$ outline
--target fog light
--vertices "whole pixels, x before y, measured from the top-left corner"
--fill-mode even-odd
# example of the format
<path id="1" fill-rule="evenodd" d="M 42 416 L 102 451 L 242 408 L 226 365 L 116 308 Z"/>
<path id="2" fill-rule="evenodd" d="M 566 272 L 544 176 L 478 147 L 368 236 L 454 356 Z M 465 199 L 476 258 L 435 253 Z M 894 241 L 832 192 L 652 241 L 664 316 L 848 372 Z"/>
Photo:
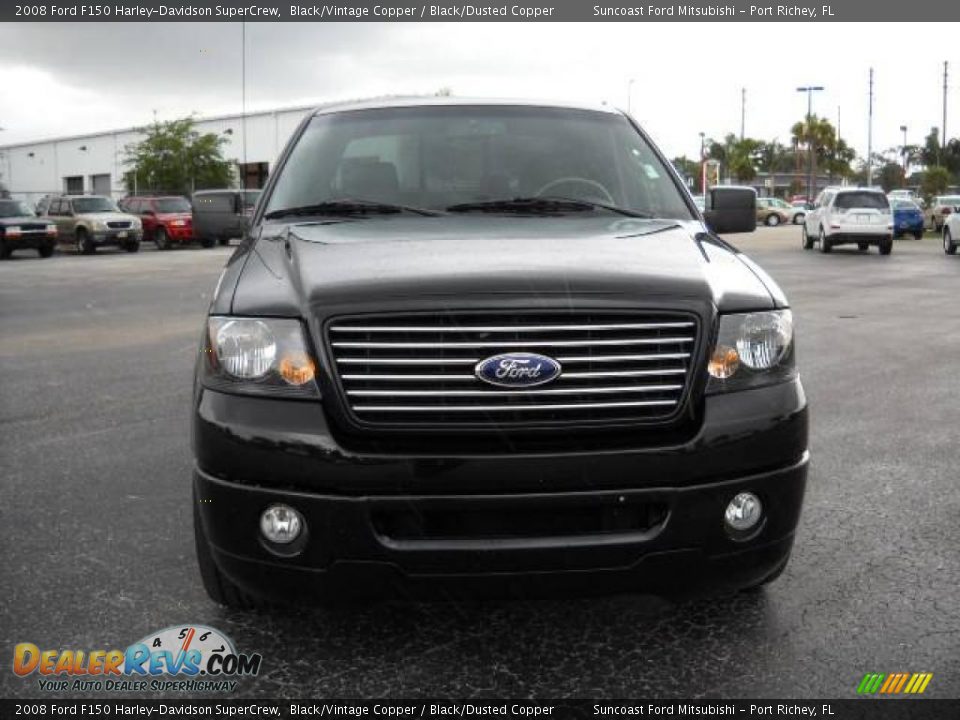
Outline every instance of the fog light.
<path id="1" fill-rule="evenodd" d="M 724 516 L 727 526 L 735 532 L 742 533 L 750 530 L 756 526 L 762 515 L 762 504 L 758 497 L 751 493 L 746 492 L 737 494 L 730 502 L 726 508 Z"/>
<path id="2" fill-rule="evenodd" d="M 291 507 L 281 504 L 271 506 L 264 511 L 260 520 L 260 529 L 265 538 L 271 542 L 284 545 L 291 543 L 299 536 L 305 525 L 301 514 Z"/>

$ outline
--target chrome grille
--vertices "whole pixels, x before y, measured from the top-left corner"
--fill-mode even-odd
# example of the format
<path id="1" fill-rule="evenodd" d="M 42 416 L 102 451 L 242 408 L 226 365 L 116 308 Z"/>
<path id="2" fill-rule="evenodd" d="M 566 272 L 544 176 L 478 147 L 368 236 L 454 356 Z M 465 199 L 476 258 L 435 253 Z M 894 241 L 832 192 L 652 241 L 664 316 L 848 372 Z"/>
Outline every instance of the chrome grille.
<path id="1" fill-rule="evenodd" d="M 332 319 L 327 325 L 326 338 L 345 402 L 353 421 L 363 426 L 500 426 L 516 424 L 592 424 L 614 422 L 662 423 L 676 417 L 685 399 L 698 339 L 698 324 L 694 316 L 680 313 L 600 312 L 559 311 L 531 313 L 456 313 L 387 315 Z M 547 384 L 526 388 L 495 387 L 477 378 L 473 370 L 480 361 L 495 355 L 512 352 L 534 352 L 554 358 L 563 368 L 559 377 Z"/>

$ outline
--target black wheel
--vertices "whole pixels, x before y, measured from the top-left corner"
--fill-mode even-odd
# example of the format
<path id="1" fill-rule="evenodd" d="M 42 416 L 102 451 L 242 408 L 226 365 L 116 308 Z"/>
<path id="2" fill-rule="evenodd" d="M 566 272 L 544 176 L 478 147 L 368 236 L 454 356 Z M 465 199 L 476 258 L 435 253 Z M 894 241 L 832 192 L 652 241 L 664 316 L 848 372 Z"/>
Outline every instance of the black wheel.
<path id="1" fill-rule="evenodd" d="M 54 253 L 55 249 L 55 244 L 51 242 L 41 244 L 38 248 L 38 253 L 41 258 L 47 258 L 51 257 Z"/>
<path id="2" fill-rule="evenodd" d="M 821 253 L 830 253 L 832 250 L 832 244 L 829 238 L 826 237 L 823 227 L 821 227 L 819 231 L 818 241 L 819 243 L 819 249 Z"/>
<path id="3" fill-rule="evenodd" d="M 943 245 L 945 254 L 955 255 L 959 245 L 954 241 L 949 227 L 945 227 L 943 233 Z"/>
<path id="4" fill-rule="evenodd" d="M 80 254 L 89 255 L 95 253 L 96 247 L 86 230 L 82 228 L 76 230 L 76 238 L 75 242 L 77 253 Z"/>
<path id="5" fill-rule="evenodd" d="M 870 245 L 866 242 L 858 242 L 858 247 L 860 251 L 867 251 Z"/>
<path id="6" fill-rule="evenodd" d="M 767 216 L 765 220 L 765 224 L 770 227 L 776 226 L 780 224 L 780 219 L 779 215 L 775 213 L 771 213 L 771 214 Z"/>
<path id="7" fill-rule="evenodd" d="M 230 241 L 230 238 L 226 237 L 222 237 L 218 239 L 221 246 L 225 246 L 229 245 Z"/>
<path id="8" fill-rule="evenodd" d="M 203 248 L 212 248 L 216 243 L 215 238 L 205 237 L 200 238 L 200 243 Z"/>
<path id="9" fill-rule="evenodd" d="M 923 232 L 922 230 L 920 231 L 914 231 L 913 235 L 916 240 L 921 240 L 923 237 Z"/>
<path id="10" fill-rule="evenodd" d="M 741 592 L 752 593 L 761 591 L 764 587 L 778 579 L 784 572 L 790 560 L 790 555 L 788 555 L 779 567 L 775 569 L 772 573 L 762 580 L 755 584 L 742 589 Z"/>
<path id="11" fill-rule="evenodd" d="M 793 224 L 799 224 L 804 223 L 805 219 L 805 214 L 803 213 L 799 213 L 794 216 L 793 220 Z"/>
<path id="12" fill-rule="evenodd" d="M 7 243 L 5 239 L 0 239 L 0 259 L 8 259 L 12 254 L 12 249 Z"/>
<path id="13" fill-rule="evenodd" d="M 239 587 L 222 574 L 217 567 L 213 558 L 209 543 L 204 533 L 197 500 L 194 493 L 193 504 L 194 508 L 193 514 L 197 560 L 203 585 L 209 597 L 215 602 L 228 607 L 245 610 L 261 608 L 267 605 L 264 599 L 250 594 Z"/>
<path id="14" fill-rule="evenodd" d="M 814 239 L 810 237 L 807 231 L 805 223 L 802 227 L 801 235 L 802 241 L 802 246 L 804 250 L 809 250 L 813 248 L 814 244 Z"/>
<path id="15" fill-rule="evenodd" d="M 163 227 L 157 227 L 154 232 L 154 241 L 158 250 L 166 250 L 170 248 L 170 243 L 168 235 Z"/>
<path id="16" fill-rule="evenodd" d="M 893 239 L 899 239 L 903 237 L 902 233 L 895 233 L 893 237 L 895 238 Z"/>
<path id="17" fill-rule="evenodd" d="M 140 241 L 129 241 L 122 246 L 129 253 L 135 253 L 139 251 L 140 247 Z"/>
<path id="18" fill-rule="evenodd" d="M 892 236 L 885 236 L 881 241 L 879 247 L 879 251 L 881 255 L 890 255 L 892 251 L 893 247 L 893 240 Z"/>

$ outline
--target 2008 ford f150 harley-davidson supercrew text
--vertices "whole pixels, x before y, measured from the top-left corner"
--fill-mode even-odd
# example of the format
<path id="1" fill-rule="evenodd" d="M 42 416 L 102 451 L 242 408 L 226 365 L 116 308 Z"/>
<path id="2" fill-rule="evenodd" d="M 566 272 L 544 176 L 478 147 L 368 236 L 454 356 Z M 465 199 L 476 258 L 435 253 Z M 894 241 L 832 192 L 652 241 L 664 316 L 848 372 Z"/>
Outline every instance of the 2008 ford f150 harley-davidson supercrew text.
<path id="1" fill-rule="evenodd" d="M 713 233 L 755 229 L 754 190 L 717 187 L 703 218 L 673 168 L 628 116 L 606 107 L 432 98 L 333 105 L 310 114 L 293 135 L 253 214 L 247 235 L 221 275 L 211 306 L 197 365 L 193 412 L 195 534 L 201 574 L 212 599 L 242 608 L 272 601 L 384 594 L 411 597 L 565 591 L 732 589 L 757 587 L 779 576 L 788 561 L 802 504 L 808 459 L 806 402 L 795 365 L 792 317 L 785 295 L 761 268 Z"/>

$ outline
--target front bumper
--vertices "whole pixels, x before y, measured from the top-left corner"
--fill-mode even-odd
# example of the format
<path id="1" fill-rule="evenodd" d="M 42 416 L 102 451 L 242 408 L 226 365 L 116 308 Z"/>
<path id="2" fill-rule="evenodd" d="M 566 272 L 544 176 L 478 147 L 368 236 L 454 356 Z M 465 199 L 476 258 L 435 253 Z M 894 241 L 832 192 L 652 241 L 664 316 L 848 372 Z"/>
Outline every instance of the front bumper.
<path id="1" fill-rule="evenodd" d="M 48 234 L 45 232 L 26 232 L 14 235 L 5 235 L 4 240 L 10 249 L 37 249 L 45 246 L 54 245 L 57 241 L 57 236 L 54 234 Z"/>
<path id="2" fill-rule="evenodd" d="M 202 390 L 193 427 L 197 463 L 193 477 L 201 525 L 219 569 L 247 591 L 289 599 L 307 595 L 399 592 L 432 595 L 465 587 L 469 592 L 552 591 L 573 586 L 595 590 L 667 590 L 701 586 L 735 588 L 755 584 L 777 570 L 789 555 L 802 504 L 808 463 L 806 402 L 799 382 L 706 398 L 702 426 L 689 441 L 670 447 L 521 455 L 408 456 L 357 454 L 338 445 L 318 404 L 240 397 Z M 281 556 L 259 536 L 259 515 L 276 501 L 294 506 L 306 520 L 306 538 L 293 555 Z M 746 540 L 733 540 L 722 523 L 724 507 L 736 493 L 748 490 L 759 496 L 766 510 L 758 530 Z M 531 521 L 530 532 L 509 533 L 491 517 Z M 543 519 L 572 514 L 586 522 L 556 529 Z M 630 523 L 630 509 L 660 507 L 645 523 Z M 430 518 L 463 519 L 436 532 Z M 616 518 L 604 527 L 591 523 L 591 515 Z"/>
<path id="3" fill-rule="evenodd" d="M 191 226 L 179 226 L 167 225 L 165 229 L 169 238 L 172 240 L 180 242 L 188 242 L 193 240 L 194 238 L 193 230 Z"/>
<path id="4" fill-rule="evenodd" d="M 142 230 L 123 229 L 95 230 L 91 235 L 93 243 L 98 246 L 124 245 L 133 242 L 140 242 L 142 239 Z"/>

